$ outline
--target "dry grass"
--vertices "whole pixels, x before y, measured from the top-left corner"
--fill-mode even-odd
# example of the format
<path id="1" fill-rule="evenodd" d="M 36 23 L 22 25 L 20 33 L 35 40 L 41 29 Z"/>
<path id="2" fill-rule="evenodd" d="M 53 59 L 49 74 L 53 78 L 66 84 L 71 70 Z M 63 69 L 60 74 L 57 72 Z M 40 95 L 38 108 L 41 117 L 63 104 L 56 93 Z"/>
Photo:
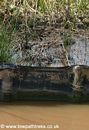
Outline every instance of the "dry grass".
<path id="1" fill-rule="evenodd" d="M 13 42 L 15 45 L 18 41 L 11 39 L 15 39 L 18 34 L 18 37 L 24 41 L 26 41 L 23 43 L 27 44 L 28 40 L 27 34 L 28 36 L 30 33 L 30 38 L 32 35 L 33 39 L 35 36 L 35 32 L 31 32 L 30 27 L 34 28 L 35 27 L 41 22 L 47 21 L 48 25 L 54 24 L 58 21 L 56 20 L 59 19 L 58 23 L 62 22 L 62 26 L 65 26 L 63 27 L 68 29 L 69 36 L 74 29 L 75 29 L 78 22 L 82 23 L 85 27 L 89 26 L 89 0 L 75 0 L 77 1 L 71 0 L 1 0 L 0 3 L 0 29 L 1 27 L 3 31 L 0 31 L 1 36 L 3 35 L 1 34 L 4 34 L 3 38 L 1 37 L 0 38 L 0 44 L 4 46 L 5 49 L 3 50 L 2 46 L 0 46 L 1 52 L 2 52 L 6 50 L 7 51 L 5 56 L 4 53 L 0 54 L 0 61 L 10 61 L 11 53 L 9 56 L 9 51 L 10 51 L 12 46 L 10 46 Z M 2 32 L 4 31 L 5 29 L 7 33 Z M 9 46 L 8 50 L 7 47 L 7 46 Z M 1 40 L 2 38 L 3 40 L 3 41 Z"/>

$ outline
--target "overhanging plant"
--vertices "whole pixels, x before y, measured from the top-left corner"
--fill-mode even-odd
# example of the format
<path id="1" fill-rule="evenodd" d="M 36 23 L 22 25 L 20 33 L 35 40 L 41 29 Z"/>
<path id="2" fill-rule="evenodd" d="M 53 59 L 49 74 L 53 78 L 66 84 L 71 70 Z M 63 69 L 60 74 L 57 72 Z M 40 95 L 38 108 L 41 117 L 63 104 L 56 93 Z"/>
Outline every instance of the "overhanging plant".
<path id="1" fill-rule="evenodd" d="M 1 30 L 0 33 L 0 62 L 10 62 L 11 60 L 11 55 L 12 41 L 12 34 L 9 32 L 8 32 L 7 28 L 3 25 L 0 29 Z"/>

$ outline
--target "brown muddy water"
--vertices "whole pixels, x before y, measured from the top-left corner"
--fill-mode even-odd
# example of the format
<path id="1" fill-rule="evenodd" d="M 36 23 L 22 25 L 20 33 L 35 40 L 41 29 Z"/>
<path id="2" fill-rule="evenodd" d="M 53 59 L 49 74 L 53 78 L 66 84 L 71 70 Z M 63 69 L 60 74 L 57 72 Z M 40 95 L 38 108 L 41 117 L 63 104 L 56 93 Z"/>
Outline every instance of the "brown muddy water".
<path id="1" fill-rule="evenodd" d="M 0 104 L 0 125 L 4 124 L 5 125 L 9 125 L 7 124 L 14 125 L 30 125 L 48 125 L 59 126 L 58 130 L 89 130 L 89 105 L 87 104 L 83 105 L 79 104 L 61 104 L 54 102 L 32 102 L 28 103 L 8 103 Z M 24 128 L 19 128 L 19 130 L 24 130 Z M 34 129 L 30 128 L 28 129 L 32 130 Z M 52 130 L 48 128 L 47 128 L 45 129 Z M 43 130 L 44 128 L 40 129 Z M 37 129 L 35 128 L 34 128 L 35 130 Z M 13 129 L 15 130 L 14 127 Z M 56 128 L 51 128 L 54 129 Z"/>

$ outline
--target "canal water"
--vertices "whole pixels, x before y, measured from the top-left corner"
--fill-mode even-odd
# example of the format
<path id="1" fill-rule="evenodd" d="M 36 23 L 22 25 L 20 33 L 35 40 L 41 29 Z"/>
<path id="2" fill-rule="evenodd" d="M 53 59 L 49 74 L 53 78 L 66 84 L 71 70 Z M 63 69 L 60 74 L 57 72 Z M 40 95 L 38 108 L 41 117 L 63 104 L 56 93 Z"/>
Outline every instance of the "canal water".
<path id="1" fill-rule="evenodd" d="M 60 104 L 57 102 L 31 102 L 27 103 L 21 102 L 23 103 L 14 103 L 0 104 L 0 127 L 3 123 L 5 128 L 5 125 L 47 125 L 52 125 L 52 127 L 56 126 L 59 127 L 58 130 L 89 130 L 89 106 L 88 104 L 82 105 L 84 104 Z M 22 128 L 18 129 L 20 130 L 20 129 L 22 130 Z M 41 129 L 43 130 L 45 128 Z M 48 129 L 51 130 L 51 129 L 52 128 Z M 36 130 L 36 128 L 34 129 Z M 47 130 L 47 128 L 45 129 Z"/>

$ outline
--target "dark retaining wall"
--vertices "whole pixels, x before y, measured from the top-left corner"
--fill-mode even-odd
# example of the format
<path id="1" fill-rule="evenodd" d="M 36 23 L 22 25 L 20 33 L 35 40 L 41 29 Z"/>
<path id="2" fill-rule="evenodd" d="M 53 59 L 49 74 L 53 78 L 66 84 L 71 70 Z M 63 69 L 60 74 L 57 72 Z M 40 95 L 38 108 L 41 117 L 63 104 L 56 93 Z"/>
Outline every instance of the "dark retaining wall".
<path id="1" fill-rule="evenodd" d="M 88 101 L 89 99 L 89 67 L 87 66 L 75 66 L 58 68 L 38 67 L 33 67 L 17 66 L 10 64 L 0 64 L 0 100 L 42 100 L 52 100 L 76 102 L 84 101 Z"/>

